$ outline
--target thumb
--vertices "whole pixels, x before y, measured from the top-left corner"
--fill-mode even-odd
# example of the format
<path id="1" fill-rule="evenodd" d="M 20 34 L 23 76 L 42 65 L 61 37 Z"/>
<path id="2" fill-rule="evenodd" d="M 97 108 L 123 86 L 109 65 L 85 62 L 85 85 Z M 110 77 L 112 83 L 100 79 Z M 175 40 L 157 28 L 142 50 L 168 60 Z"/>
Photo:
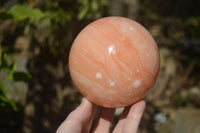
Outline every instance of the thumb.
<path id="1" fill-rule="evenodd" d="M 81 103 L 75 110 L 70 113 L 66 119 L 61 125 L 58 129 L 57 132 L 57 133 L 70 132 L 78 133 L 81 132 L 89 132 L 89 131 L 91 127 L 96 110 L 97 106 L 88 101 L 87 99 L 83 98 Z"/>

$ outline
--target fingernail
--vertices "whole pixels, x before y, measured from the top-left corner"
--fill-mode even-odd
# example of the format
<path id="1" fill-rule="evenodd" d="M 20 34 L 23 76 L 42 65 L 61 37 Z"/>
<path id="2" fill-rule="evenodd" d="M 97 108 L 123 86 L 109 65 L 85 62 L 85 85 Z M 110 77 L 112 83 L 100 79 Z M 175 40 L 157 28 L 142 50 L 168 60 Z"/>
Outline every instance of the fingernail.
<path id="1" fill-rule="evenodd" d="M 88 101 L 86 100 L 88 99 L 82 98 L 81 105 L 83 105 L 83 106 L 87 104 Z"/>

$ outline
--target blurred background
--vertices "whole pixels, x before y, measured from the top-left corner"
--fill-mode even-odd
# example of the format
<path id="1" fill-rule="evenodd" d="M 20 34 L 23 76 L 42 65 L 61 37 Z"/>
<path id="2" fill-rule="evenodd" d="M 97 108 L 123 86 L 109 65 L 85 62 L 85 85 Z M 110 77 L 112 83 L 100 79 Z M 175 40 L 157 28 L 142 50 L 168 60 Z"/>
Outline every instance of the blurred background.
<path id="1" fill-rule="evenodd" d="M 157 81 L 154 87 L 145 98 L 147 105 L 140 127 L 139 133 L 200 133 L 200 0 L 97 0 L 0 0 L 0 132 L 3 133 L 35 133 L 53 133 L 70 112 L 78 106 L 82 97 L 73 85 L 69 74 L 68 65 L 68 57 L 71 45 L 76 36 L 86 25 L 99 18 L 109 16 L 122 16 L 130 18 L 140 23 L 148 29 L 157 42 L 160 51 L 161 61 L 160 73 Z"/>

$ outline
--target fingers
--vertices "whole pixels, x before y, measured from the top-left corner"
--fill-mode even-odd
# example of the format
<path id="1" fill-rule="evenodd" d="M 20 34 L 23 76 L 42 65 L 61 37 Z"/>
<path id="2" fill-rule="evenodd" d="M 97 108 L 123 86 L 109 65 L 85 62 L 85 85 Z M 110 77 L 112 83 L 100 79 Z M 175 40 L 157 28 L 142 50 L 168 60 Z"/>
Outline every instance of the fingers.
<path id="1" fill-rule="evenodd" d="M 131 106 L 129 106 L 125 108 L 124 109 L 122 113 L 116 126 L 113 131 L 113 133 L 122 133 L 124 125 L 125 125 L 126 118 L 130 109 Z"/>
<path id="2" fill-rule="evenodd" d="M 138 127 L 144 111 L 146 105 L 144 101 L 145 100 L 142 100 L 138 102 L 131 106 L 131 107 L 128 114 L 124 124 L 123 133 L 137 133 Z"/>
<path id="3" fill-rule="evenodd" d="M 96 110 L 97 106 L 88 101 L 87 99 L 83 98 L 80 106 L 75 109 L 74 111 L 70 113 L 66 119 L 61 125 L 58 129 L 56 133 L 64 133 L 69 132 L 78 133 L 82 132 L 86 133 L 90 130 Z"/>
<path id="4" fill-rule="evenodd" d="M 103 133 L 101 132 L 105 133 L 109 133 L 112 126 L 112 124 L 113 122 L 115 109 L 108 108 L 104 108 L 102 107 L 100 111 L 99 116 L 97 120 L 97 122 L 93 131 L 93 133 Z"/>
<path id="5" fill-rule="evenodd" d="M 69 115 L 66 119 L 61 125 L 58 129 L 56 133 L 64 133 L 69 132 L 78 133 L 85 132 L 83 133 L 88 133 L 91 127 L 94 117 L 97 107 L 97 106 L 91 103 L 87 100 L 83 98 L 81 105 L 72 112 Z M 121 116 L 119 121 L 114 130 L 113 133 L 136 133 L 142 116 L 145 106 L 145 102 L 142 100 L 130 106 L 125 108 Z M 105 108 L 101 108 L 98 119 L 93 132 L 96 133 L 102 133 L 102 131 L 105 133 L 109 133 L 113 122 L 115 109 Z"/>

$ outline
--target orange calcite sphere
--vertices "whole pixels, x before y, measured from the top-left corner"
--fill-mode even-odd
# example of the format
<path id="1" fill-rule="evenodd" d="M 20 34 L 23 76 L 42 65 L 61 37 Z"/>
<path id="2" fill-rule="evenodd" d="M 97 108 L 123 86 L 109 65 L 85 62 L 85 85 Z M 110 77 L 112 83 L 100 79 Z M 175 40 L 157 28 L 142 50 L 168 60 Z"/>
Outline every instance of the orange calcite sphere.
<path id="1" fill-rule="evenodd" d="M 157 46 L 154 40 L 150 34 L 143 26 L 136 22 L 132 20 L 126 18 L 120 17 L 107 17 L 98 20 L 90 24 L 80 32 L 73 43 L 70 53 L 69 60 L 69 67 L 71 76 L 73 81 L 75 85 L 78 89 L 83 95 L 85 97 L 92 102 L 98 105 L 105 107 L 113 108 L 122 107 L 132 104 L 138 100 L 144 97 L 145 95 L 151 88 L 155 82 L 159 71 L 159 54 Z"/>

